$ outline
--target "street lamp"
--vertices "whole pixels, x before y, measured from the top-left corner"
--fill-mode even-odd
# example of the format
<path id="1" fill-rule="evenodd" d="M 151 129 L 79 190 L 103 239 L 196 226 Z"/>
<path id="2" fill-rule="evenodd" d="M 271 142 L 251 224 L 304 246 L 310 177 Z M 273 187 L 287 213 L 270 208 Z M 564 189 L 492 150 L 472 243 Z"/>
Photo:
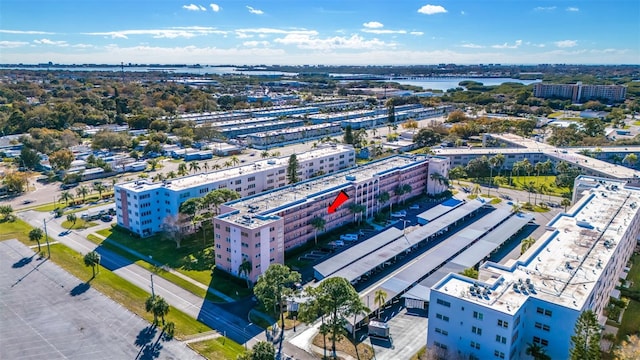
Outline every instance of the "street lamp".
<path id="1" fill-rule="evenodd" d="M 404 220 L 403 218 L 402 222 L 403 220 L 403 234 L 405 233 L 406 225 L 407 223 L 411 223 L 411 221 L 409 220 Z"/>
<path id="2" fill-rule="evenodd" d="M 293 317 L 294 323 L 293 327 L 293 331 L 296 332 L 296 325 L 297 317 L 295 314 Z"/>

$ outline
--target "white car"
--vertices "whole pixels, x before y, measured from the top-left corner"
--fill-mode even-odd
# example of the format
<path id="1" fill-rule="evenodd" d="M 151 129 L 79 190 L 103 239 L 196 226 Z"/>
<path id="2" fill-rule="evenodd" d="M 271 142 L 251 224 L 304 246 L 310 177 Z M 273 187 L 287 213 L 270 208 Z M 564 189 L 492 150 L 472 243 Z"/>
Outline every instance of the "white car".
<path id="1" fill-rule="evenodd" d="M 401 218 L 406 216 L 406 211 L 402 210 L 400 211 L 391 213 L 391 217 L 396 218 Z"/>
<path id="2" fill-rule="evenodd" d="M 412 210 L 417 210 L 421 207 L 417 204 L 413 204 L 415 205 L 412 205 L 408 208 Z"/>

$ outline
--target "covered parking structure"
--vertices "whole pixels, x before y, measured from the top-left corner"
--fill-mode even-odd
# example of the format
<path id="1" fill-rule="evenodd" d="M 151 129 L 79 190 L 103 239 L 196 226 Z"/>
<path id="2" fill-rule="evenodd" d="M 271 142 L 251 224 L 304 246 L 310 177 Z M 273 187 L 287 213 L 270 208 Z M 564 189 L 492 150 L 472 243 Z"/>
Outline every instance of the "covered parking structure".
<path id="1" fill-rule="evenodd" d="M 477 211 L 486 204 L 477 200 L 468 202 L 445 215 L 427 224 L 422 226 L 411 232 L 403 235 L 365 256 L 354 261 L 329 276 L 334 277 L 343 277 L 355 285 L 361 280 L 365 280 L 372 274 L 395 262 L 400 255 L 405 255 L 418 248 L 419 246 L 424 245 L 433 240 L 438 236 L 448 232 L 450 227 L 454 226 L 460 222 L 475 215 Z M 467 237 L 472 238 L 479 235 L 473 233 L 462 237 Z M 473 230 L 465 228 L 460 233 L 466 233 Z M 490 223 L 498 220 L 493 218 Z"/>
<path id="2" fill-rule="evenodd" d="M 505 221 L 460 253 L 448 262 L 446 262 L 439 267 L 431 270 L 432 273 L 407 291 L 401 296 L 405 302 L 405 307 L 410 308 L 414 308 L 425 309 L 429 301 L 430 293 L 430 288 L 450 273 L 459 273 L 468 268 L 474 267 L 481 262 L 488 259 L 492 253 L 517 234 L 528 224 L 532 223 L 534 219 L 532 215 L 520 213 L 512 215 Z"/>
<path id="3" fill-rule="evenodd" d="M 465 203 L 463 202 L 465 201 L 454 198 L 451 198 L 435 206 L 430 209 L 423 212 L 417 216 L 417 222 L 422 225 L 426 224 L 442 216 L 460 206 Z"/>

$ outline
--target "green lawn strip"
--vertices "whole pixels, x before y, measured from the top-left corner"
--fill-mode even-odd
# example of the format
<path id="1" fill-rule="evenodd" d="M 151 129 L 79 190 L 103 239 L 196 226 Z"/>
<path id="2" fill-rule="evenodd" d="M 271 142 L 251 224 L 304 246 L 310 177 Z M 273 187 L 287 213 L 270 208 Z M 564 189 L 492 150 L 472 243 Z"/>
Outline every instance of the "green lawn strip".
<path id="1" fill-rule="evenodd" d="M 187 236 L 181 243 L 178 249 L 175 242 L 162 239 L 161 235 L 155 235 L 145 238 L 137 238 L 124 231 L 117 228 L 99 230 L 97 233 L 109 239 L 146 256 L 152 256 L 153 260 L 160 262 L 201 283 L 236 299 L 250 295 L 251 291 L 245 287 L 241 280 L 233 279 L 221 271 L 211 271 L 215 267 L 213 246 L 208 246 L 203 251 L 203 236 L 200 232 Z M 206 232 L 211 237 L 211 229 Z"/>
<path id="2" fill-rule="evenodd" d="M 617 336 L 618 340 L 622 340 L 626 338 L 627 335 L 638 333 L 638 324 L 640 324 L 640 302 L 630 299 L 629 303 L 623 315 Z M 639 291 L 640 289 L 640 255 L 633 255 L 630 261 L 632 265 L 626 279 L 626 283 L 632 283 L 629 289 Z"/>
<path id="3" fill-rule="evenodd" d="M 188 346 L 208 359 L 213 359 L 236 360 L 239 355 L 243 354 L 245 350 L 243 346 L 234 342 L 228 338 L 222 337 L 187 344 Z"/>
<path id="4" fill-rule="evenodd" d="M 213 302 L 224 302 L 224 300 L 213 294 L 209 294 L 206 290 L 174 274 L 164 270 L 124 250 L 119 247 L 109 243 L 90 233 L 87 238 L 94 243 L 127 259 L 151 272 L 200 297 L 203 298 L 207 297 L 207 299 Z M 202 285 L 206 286 L 208 285 L 204 284 Z"/>
<path id="5" fill-rule="evenodd" d="M 30 208 L 30 210 L 32 210 L 40 212 L 50 212 L 54 210 L 60 206 L 60 204 L 58 203 L 50 203 Z"/>
<path id="6" fill-rule="evenodd" d="M 150 295 L 148 292 L 134 285 L 108 270 L 100 266 L 99 271 L 95 278 L 89 282 L 92 287 L 146 320 L 151 322 L 153 318 L 152 314 L 146 312 L 144 306 L 146 300 Z M 91 279 L 92 273 L 91 268 L 84 265 L 83 256 L 71 249 L 61 244 L 56 244 L 51 246 L 51 260 L 65 270 L 82 281 L 87 281 Z M 192 318 L 186 314 L 172 307 L 165 321 L 175 322 L 175 336 L 179 339 L 185 336 L 213 330 L 212 329 Z M 31 243 L 22 241 L 27 245 Z"/>
<path id="7" fill-rule="evenodd" d="M 63 221 L 64 222 L 60 225 L 64 228 L 70 229 L 81 230 L 89 228 L 95 226 L 99 225 L 98 224 L 94 222 L 88 222 L 82 219 L 76 219 L 75 223 L 67 220 Z"/>
<path id="8" fill-rule="evenodd" d="M 19 219 L 15 219 L 17 220 L 11 222 L 7 221 L 0 222 L 0 241 L 2 240 L 17 239 L 29 246 L 32 245 L 36 245 L 36 242 L 31 242 L 28 235 L 32 228 L 25 222 Z M 44 244 L 44 239 L 42 239 L 40 243 Z"/>

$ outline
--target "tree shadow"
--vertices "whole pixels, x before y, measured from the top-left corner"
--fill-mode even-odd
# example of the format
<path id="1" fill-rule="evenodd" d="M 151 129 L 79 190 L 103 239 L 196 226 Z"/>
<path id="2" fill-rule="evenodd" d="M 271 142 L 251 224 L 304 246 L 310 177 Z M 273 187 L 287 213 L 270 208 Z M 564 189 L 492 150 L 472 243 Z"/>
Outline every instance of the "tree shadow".
<path id="1" fill-rule="evenodd" d="M 24 257 L 12 265 L 12 268 L 20 268 L 25 266 L 32 262 L 33 258 L 35 255 L 35 254 L 29 257 Z"/>
<path id="2" fill-rule="evenodd" d="M 138 359 L 145 360 L 149 360 L 158 358 L 160 356 L 160 352 L 164 346 L 158 341 L 153 344 L 149 344 L 143 348 L 141 353 Z"/>
<path id="3" fill-rule="evenodd" d="M 90 285 L 89 280 L 88 282 L 84 282 L 79 284 L 73 288 L 70 292 L 70 295 L 73 296 L 77 296 L 82 294 L 86 292 L 90 287 Z"/>
<path id="4" fill-rule="evenodd" d="M 157 328 L 153 325 L 149 325 L 140 331 L 136 338 L 134 344 L 139 347 L 143 347 L 151 343 L 157 332 Z"/>

